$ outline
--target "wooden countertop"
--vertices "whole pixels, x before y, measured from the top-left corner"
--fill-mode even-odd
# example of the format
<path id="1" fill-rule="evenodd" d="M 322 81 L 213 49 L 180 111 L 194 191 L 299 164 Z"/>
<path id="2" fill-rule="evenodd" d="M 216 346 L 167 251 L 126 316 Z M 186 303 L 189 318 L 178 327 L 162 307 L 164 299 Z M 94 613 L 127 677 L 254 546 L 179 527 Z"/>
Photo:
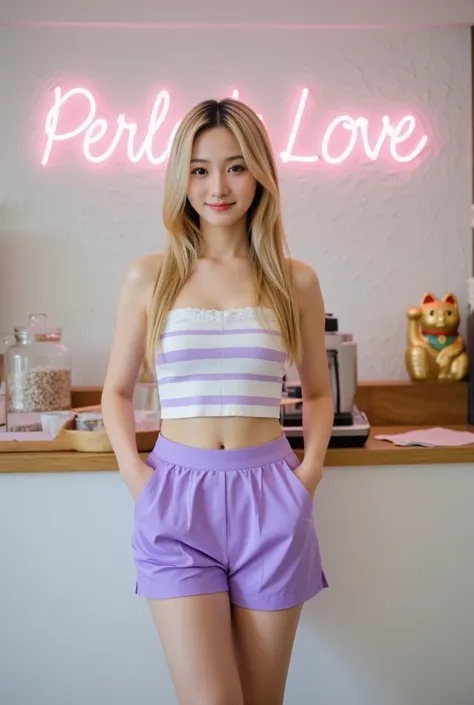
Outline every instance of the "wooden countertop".
<path id="1" fill-rule="evenodd" d="M 450 463 L 474 463 L 474 444 L 469 446 L 433 448 L 417 447 L 398 447 L 389 442 L 375 440 L 374 436 L 383 433 L 398 433 L 426 427 L 427 426 L 400 426 L 373 427 L 369 438 L 364 448 L 352 448 L 328 449 L 325 466 L 361 466 L 408 465 Z M 108 453 L 82 453 L 73 451 L 59 452 L 40 452 L 4 453 L 0 455 L 0 473 L 113 471 L 118 469 L 114 454 Z M 445 426 L 453 429 L 474 432 L 474 427 L 465 424 Z M 303 451 L 295 450 L 297 455 L 303 459 Z M 145 453 L 140 455 L 144 460 L 149 454 Z"/>

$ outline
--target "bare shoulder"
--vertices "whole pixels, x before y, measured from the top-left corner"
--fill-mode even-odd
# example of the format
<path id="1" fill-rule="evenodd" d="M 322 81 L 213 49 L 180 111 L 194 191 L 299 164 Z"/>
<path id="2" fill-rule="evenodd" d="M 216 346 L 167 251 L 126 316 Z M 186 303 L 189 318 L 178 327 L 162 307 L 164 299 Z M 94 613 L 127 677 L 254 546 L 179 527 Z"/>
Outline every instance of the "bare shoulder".
<path id="1" fill-rule="evenodd" d="M 147 289 L 149 286 L 154 284 L 158 276 L 163 259 L 163 253 L 157 253 L 144 256 L 132 262 L 128 269 L 126 278 L 130 285 L 139 288 Z"/>
<path id="2" fill-rule="evenodd" d="M 150 254 L 134 260 L 129 266 L 122 286 L 121 295 L 122 301 L 134 306 L 139 306 L 140 308 L 147 307 L 152 295 L 155 283 L 158 276 L 163 258 L 163 254 Z"/>
<path id="3" fill-rule="evenodd" d="M 309 265 L 301 260 L 293 259 L 287 259 L 287 263 L 290 268 L 293 275 L 293 279 L 295 290 L 295 295 L 297 296 L 299 305 L 301 310 L 307 306 L 315 303 L 315 296 L 318 300 L 321 296 L 319 280 L 317 272 Z"/>
<path id="4" fill-rule="evenodd" d="M 123 290 L 125 294 L 137 299 L 141 299 L 146 302 L 149 300 L 159 273 L 163 257 L 163 254 L 150 254 L 134 260 L 128 268 L 123 286 Z"/>

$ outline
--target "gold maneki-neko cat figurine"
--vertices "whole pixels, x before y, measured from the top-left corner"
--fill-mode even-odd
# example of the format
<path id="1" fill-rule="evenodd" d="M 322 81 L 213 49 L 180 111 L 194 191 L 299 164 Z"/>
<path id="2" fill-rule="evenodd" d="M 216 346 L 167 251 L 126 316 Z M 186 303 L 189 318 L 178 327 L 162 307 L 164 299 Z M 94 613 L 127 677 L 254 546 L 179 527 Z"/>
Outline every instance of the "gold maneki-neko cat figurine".
<path id="1" fill-rule="evenodd" d="M 446 294 L 442 300 L 437 299 L 432 293 L 425 293 L 419 307 L 412 307 L 407 312 L 408 321 L 407 338 L 408 345 L 405 356 L 406 367 L 412 380 L 442 379 L 453 380 L 461 380 L 467 375 L 468 367 L 468 360 L 465 343 L 458 333 L 460 318 L 457 300 L 454 294 L 450 293 Z"/>

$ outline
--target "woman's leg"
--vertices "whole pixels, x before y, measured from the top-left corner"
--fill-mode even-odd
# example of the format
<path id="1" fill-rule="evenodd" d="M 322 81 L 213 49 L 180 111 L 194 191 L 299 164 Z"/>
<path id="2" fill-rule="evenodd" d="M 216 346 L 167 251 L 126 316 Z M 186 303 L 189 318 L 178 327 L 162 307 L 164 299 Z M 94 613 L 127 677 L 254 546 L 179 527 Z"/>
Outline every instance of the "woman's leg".
<path id="1" fill-rule="evenodd" d="M 149 600 L 150 608 L 161 641 L 180 705 L 243 705 L 243 697 L 234 652 L 228 591 L 180 598 L 161 600 Z"/>
<path id="2" fill-rule="evenodd" d="M 297 628 L 303 605 L 276 611 L 256 611 L 232 605 L 232 618 L 235 648 L 243 694 L 244 705 L 282 705 L 293 646 Z"/>

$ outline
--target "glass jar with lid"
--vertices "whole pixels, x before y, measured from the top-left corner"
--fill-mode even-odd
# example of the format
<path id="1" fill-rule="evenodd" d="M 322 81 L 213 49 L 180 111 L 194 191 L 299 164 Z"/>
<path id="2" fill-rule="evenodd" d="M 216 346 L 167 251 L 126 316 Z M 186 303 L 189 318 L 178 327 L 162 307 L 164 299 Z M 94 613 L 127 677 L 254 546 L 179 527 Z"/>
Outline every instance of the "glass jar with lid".
<path id="1" fill-rule="evenodd" d="M 71 408 L 71 360 L 69 352 L 61 341 L 62 328 L 47 324 L 47 316 L 43 314 L 31 314 L 27 325 L 14 327 L 15 342 L 7 348 L 5 359 L 5 367 L 7 402 L 7 431 L 41 431 L 41 413 L 58 410 L 67 410 Z"/>

